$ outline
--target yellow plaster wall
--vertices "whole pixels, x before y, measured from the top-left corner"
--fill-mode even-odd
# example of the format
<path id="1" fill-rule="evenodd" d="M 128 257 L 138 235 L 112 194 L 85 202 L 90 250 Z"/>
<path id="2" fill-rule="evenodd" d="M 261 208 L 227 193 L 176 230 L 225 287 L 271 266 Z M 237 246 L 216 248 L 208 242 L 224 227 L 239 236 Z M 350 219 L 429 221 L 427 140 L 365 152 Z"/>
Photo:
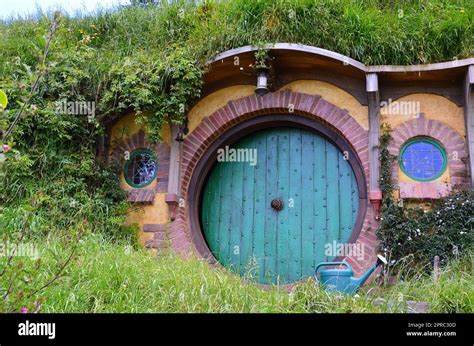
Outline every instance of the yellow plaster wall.
<path id="1" fill-rule="evenodd" d="M 222 89 L 211 94 L 205 97 L 201 100 L 192 108 L 188 114 L 189 121 L 188 126 L 191 133 L 201 122 L 205 118 L 209 116 L 219 109 L 225 106 L 230 101 L 239 99 L 253 94 L 256 86 L 243 85 L 239 85 Z"/>
<path id="2" fill-rule="evenodd" d="M 320 81 L 310 80 L 298 80 L 290 83 L 281 88 L 282 90 L 289 89 L 293 91 L 313 95 L 319 95 L 327 101 L 332 103 L 338 107 L 348 110 L 350 115 L 367 131 L 369 127 L 368 118 L 368 107 L 360 104 L 357 99 L 347 92 L 332 84 Z"/>
<path id="3" fill-rule="evenodd" d="M 146 240 L 152 239 L 153 233 L 146 233 L 142 231 L 144 224 L 164 224 L 168 222 L 169 218 L 168 208 L 165 201 L 165 197 L 166 193 L 156 193 L 154 202 L 152 205 L 138 206 L 132 206 L 130 210 L 128 215 L 127 220 L 130 224 L 137 224 L 140 230 L 139 235 L 140 242 L 144 244 Z"/>
<path id="4" fill-rule="evenodd" d="M 438 95 L 425 93 L 413 93 L 392 101 L 393 102 L 403 101 L 404 102 L 418 102 L 419 106 L 419 112 L 424 113 L 425 118 L 435 120 L 443 123 L 449 126 L 458 132 L 463 138 L 465 135 L 464 112 L 462 107 L 458 107 L 455 103 L 444 97 Z M 389 123 L 392 129 L 393 129 L 405 122 L 413 119 L 418 114 L 387 114 L 387 106 L 381 108 L 381 122 Z"/>
<path id="5" fill-rule="evenodd" d="M 463 108 L 458 106 L 447 98 L 438 95 L 425 93 L 413 93 L 392 101 L 393 102 L 401 101 L 406 102 L 418 102 L 420 113 L 424 113 L 425 118 L 435 120 L 445 124 L 455 130 L 464 138 L 465 134 L 465 128 Z M 388 106 L 381 107 L 381 123 L 387 123 L 394 129 L 407 121 L 413 120 L 418 114 L 388 114 Z M 450 183 L 449 165 L 444 173 L 438 178 L 431 182 L 436 183 Z M 417 183 L 417 181 L 408 177 L 398 166 L 398 176 L 400 182 Z"/>

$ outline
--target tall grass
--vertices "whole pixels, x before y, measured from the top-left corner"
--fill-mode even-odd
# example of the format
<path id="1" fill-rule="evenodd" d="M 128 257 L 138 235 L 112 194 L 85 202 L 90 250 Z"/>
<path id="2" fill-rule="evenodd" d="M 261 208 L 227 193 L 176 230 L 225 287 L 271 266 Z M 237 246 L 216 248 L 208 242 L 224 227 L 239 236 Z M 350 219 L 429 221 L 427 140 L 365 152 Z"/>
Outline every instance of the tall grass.
<path id="1" fill-rule="evenodd" d="M 44 298 L 41 312 L 166 312 L 170 313 L 189 312 L 216 312 L 220 313 L 241 312 L 271 312 L 276 313 L 313 312 L 406 312 L 405 304 L 407 300 L 428 301 L 431 312 L 474 312 L 474 278 L 472 268 L 473 256 L 454 262 L 443 271 L 438 282 L 434 283 L 431 278 L 423 274 L 419 277 L 386 289 L 370 284 L 354 296 L 341 295 L 324 291 L 311 279 L 296 284 L 290 290 L 286 287 L 270 286 L 264 288 L 246 281 L 223 269 L 211 267 L 207 262 L 197 259 L 183 259 L 173 256 L 153 257 L 146 250 L 131 248 L 126 242 L 112 244 L 100 234 L 86 236 L 79 245 L 78 256 L 69 266 L 61 279 L 41 293 Z M 66 250 L 52 240 L 43 244 L 42 256 L 43 266 L 42 278 L 46 279 L 55 266 L 49 268 L 48 263 L 54 263 L 52 256 Z M 385 298 L 386 304 L 374 304 L 374 298 Z"/>
<path id="2" fill-rule="evenodd" d="M 72 46 L 74 42 L 81 39 L 84 32 L 96 36 L 91 45 L 103 49 L 98 62 L 102 64 L 111 63 L 109 55 L 120 56 L 133 55 L 137 50 L 160 56 L 174 43 L 187 47 L 203 62 L 220 52 L 240 46 L 262 42 L 292 42 L 317 46 L 342 53 L 368 64 L 407 64 L 437 62 L 472 56 L 474 47 L 473 30 L 474 3 L 469 0 L 446 1 L 442 0 L 397 1 L 357 0 L 257 0 L 209 1 L 199 2 L 179 0 L 175 1 L 164 1 L 156 5 L 121 7 L 112 12 L 99 10 L 94 14 L 85 13 L 67 20 L 61 37 Z M 31 39 L 37 46 L 45 27 L 44 14 L 38 14 L 31 19 L 0 22 L 0 57 L 27 53 L 32 60 Z"/>

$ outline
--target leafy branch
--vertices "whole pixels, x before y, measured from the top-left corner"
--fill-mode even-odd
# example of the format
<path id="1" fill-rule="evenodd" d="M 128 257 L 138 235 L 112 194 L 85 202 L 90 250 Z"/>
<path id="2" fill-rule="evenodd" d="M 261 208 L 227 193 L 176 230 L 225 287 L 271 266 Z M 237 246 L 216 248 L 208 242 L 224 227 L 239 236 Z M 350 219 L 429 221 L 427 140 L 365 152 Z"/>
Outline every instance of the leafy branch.
<path id="1" fill-rule="evenodd" d="M 51 43 L 58 27 L 60 22 L 60 12 L 55 12 L 51 23 L 49 27 L 43 52 L 38 69 L 37 74 L 32 85 L 31 86 L 30 91 L 24 102 L 22 104 L 13 121 L 5 133 L 3 137 L 3 141 L 6 142 L 10 136 L 17 125 L 23 114 L 25 109 L 29 106 L 31 100 L 34 95 L 41 80 L 48 72 L 49 67 L 46 63 Z"/>

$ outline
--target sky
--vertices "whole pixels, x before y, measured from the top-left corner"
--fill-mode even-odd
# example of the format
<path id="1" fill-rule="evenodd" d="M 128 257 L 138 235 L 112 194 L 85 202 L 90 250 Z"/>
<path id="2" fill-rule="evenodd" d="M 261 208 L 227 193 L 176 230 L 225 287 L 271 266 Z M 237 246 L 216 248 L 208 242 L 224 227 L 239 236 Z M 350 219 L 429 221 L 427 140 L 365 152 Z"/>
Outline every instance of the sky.
<path id="1" fill-rule="evenodd" d="M 37 8 L 40 7 L 43 11 L 48 12 L 57 9 L 58 7 L 62 9 L 62 12 L 66 11 L 68 14 L 73 15 L 76 10 L 81 10 L 84 12 L 93 11 L 98 8 L 109 8 L 118 5 L 130 4 L 130 0 L 0 0 L 0 19 L 10 18 L 12 16 L 34 14 L 37 12 Z"/>

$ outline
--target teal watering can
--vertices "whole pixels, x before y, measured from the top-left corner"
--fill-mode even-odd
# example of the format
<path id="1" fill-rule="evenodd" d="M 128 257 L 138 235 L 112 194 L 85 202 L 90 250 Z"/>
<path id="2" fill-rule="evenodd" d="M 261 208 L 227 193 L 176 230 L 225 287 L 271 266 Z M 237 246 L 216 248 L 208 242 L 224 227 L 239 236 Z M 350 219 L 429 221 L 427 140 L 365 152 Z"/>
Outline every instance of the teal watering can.
<path id="1" fill-rule="evenodd" d="M 363 275 L 358 278 L 354 277 L 354 273 L 352 267 L 346 262 L 322 262 L 317 265 L 315 270 L 314 277 L 325 290 L 336 291 L 348 294 L 354 294 L 362 286 L 377 267 L 382 264 L 387 264 L 386 258 L 378 254 L 376 263 L 367 270 Z M 326 266 L 345 266 L 345 268 L 339 269 L 336 268 L 320 270 L 320 268 Z M 318 276 L 318 271 L 319 273 L 319 279 Z"/>

